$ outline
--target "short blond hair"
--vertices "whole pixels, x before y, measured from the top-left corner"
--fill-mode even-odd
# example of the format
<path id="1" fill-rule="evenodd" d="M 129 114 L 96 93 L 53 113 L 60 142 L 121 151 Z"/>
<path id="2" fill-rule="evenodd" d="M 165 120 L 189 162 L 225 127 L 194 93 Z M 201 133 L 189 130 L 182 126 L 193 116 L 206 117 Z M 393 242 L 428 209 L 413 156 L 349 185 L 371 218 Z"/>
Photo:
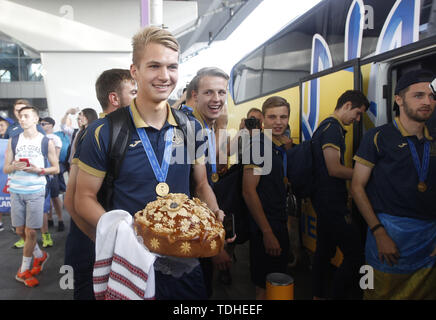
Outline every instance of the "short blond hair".
<path id="1" fill-rule="evenodd" d="M 151 43 L 155 43 L 160 44 L 177 52 L 179 52 L 180 48 L 179 44 L 176 38 L 168 31 L 155 26 L 151 26 L 143 29 L 133 36 L 132 41 L 133 54 L 132 61 L 134 65 L 139 66 L 140 58 L 143 50 L 147 44 Z"/>

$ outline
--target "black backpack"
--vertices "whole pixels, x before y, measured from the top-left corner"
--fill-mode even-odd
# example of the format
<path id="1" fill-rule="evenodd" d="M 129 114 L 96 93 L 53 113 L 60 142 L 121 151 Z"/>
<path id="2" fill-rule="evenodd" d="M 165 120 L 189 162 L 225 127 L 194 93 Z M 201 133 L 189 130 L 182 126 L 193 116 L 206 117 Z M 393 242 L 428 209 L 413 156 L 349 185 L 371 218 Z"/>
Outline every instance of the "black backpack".
<path id="1" fill-rule="evenodd" d="M 106 118 L 108 119 L 110 134 L 109 148 L 107 153 L 108 165 L 106 174 L 101 187 L 97 195 L 97 199 L 106 211 L 113 210 L 113 199 L 114 181 L 118 178 L 121 166 L 125 156 L 132 133 L 136 130 L 130 115 L 129 107 L 123 107 L 107 115 Z M 176 121 L 180 127 L 184 135 L 184 140 L 186 144 L 187 137 L 195 137 L 195 130 L 194 123 L 190 121 L 187 115 L 181 111 L 171 108 L 171 111 Z"/>
<path id="2" fill-rule="evenodd" d="M 317 137 L 304 141 L 297 145 L 295 145 L 287 151 L 287 176 L 291 184 L 292 191 L 295 196 L 300 199 L 309 197 L 313 194 L 315 185 L 313 148 L 317 141 Z M 322 128 L 324 128 L 335 120 L 331 119 L 326 121 L 316 129 L 312 136 L 313 137 Z"/>
<path id="3" fill-rule="evenodd" d="M 219 179 L 213 186 L 213 190 L 220 208 L 224 211 L 225 214 L 233 214 L 235 231 L 236 235 L 235 244 L 242 244 L 249 240 L 250 236 L 250 224 L 252 220 L 251 214 L 246 204 L 243 194 L 242 185 L 244 166 L 242 152 L 251 150 L 252 146 L 252 140 L 250 136 L 250 140 L 247 145 L 243 146 L 238 141 L 238 163 L 232 165 Z"/>
<path id="4" fill-rule="evenodd" d="M 224 211 L 225 214 L 233 214 L 235 224 L 234 224 L 236 236 L 235 244 L 242 244 L 249 240 L 249 225 L 251 216 L 242 194 L 243 163 L 239 163 L 231 166 L 227 172 L 223 175 L 220 178 L 213 186 L 213 190 L 220 208 Z"/>

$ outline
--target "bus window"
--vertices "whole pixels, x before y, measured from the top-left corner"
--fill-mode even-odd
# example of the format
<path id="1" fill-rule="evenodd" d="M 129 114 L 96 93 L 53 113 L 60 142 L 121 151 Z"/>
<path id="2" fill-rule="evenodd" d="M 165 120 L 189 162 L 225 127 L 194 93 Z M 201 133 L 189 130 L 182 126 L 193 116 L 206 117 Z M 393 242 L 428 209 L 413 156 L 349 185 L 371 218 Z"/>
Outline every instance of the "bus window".
<path id="1" fill-rule="evenodd" d="M 264 69 L 262 87 L 262 94 L 270 92 L 283 87 L 298 83 L 299 79 L 309 75 L 310 71 L 310 60 L 312 41 L 312 37 L 308 34 L 297 32 L 291 32 L 267 45 L 265 49 Z"/>
<path id="2" fill-rule="evenodd" d="M 261 48 L 252 53 L 251 55 L 244 59 L 244 62 L 240 64 L 233 69 L 233 82 L 234 90 L 233 90 L 236 101 L 240 101 L 252 98 L 260 95 L 261 91 L 262 62 L 263 58 L 263 48 Z"/>
<path id="3" fill-rule="evenodd" d="M 242 102 L 261 97 L 276 91 L 298 85 L 299 80 L 310 75 L 310 70 L 313 36 L 318 33 L 326 40 L 332 59 L 333 66 L 338 66 L 344 62 L 345 27 L 347 22 L 348 11 L 354 0 L 325 0 L 300 17 L 291 22 L 278 33 L 252 53 L 236 64 L 232 71 L 233 77 L 231 82 L 234 102 L 238 104 Z M 384 51 L 375 52 L 385 24 L 392 20 L 389 33 L 395 32 L 397 33 L 406 32 L 395 25 L 399 21 L 410 18 L 410 10 L 415 3 L 420 5 L 419 41 L 436 34 L 436 0 L 404 1 L 400 3 L 393 0 L 363 0 L 365 13 L 360 58 L 364 59 Z M 395 4 L 400 5 L 394 16 L 390 15 Z"/>
<path id="4" fill-rule="evenodd" d="M 432 36 L 436 34 L 436 1 L 432 0 L 425 0 L 421 2 L 420 25 L 420 34 L 419 36 L 420 40 Z M 433 5 L 433 10 L 432 8 Z"/>

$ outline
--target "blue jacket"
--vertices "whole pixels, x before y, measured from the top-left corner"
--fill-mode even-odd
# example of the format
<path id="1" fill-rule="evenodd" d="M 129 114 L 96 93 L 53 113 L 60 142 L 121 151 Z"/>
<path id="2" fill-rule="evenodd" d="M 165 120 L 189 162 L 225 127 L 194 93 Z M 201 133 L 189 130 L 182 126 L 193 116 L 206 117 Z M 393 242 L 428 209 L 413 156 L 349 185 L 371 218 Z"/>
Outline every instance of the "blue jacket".
<path id="1" fill-rule="evenodd" d="M 9 126 L 4 136 L 4 139 L 8 139 L 23 132 L 25 130 L 23 130 L 18 122 L 15 122 Z M 46 134 L 42 127 L 38 124 L 36 129 L 44 135 L 46 135 Z"/>

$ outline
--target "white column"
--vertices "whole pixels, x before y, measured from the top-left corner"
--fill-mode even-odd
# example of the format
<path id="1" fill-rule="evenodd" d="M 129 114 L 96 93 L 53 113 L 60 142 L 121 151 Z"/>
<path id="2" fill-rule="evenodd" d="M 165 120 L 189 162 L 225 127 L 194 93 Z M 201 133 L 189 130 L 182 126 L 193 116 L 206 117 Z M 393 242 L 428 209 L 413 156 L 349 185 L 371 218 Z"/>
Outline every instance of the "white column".
<path id="1" fill-rule="evenodd" d="M 163 26 L 163 0 L 150 0 L 150 25 L 157 26 Z"/>

